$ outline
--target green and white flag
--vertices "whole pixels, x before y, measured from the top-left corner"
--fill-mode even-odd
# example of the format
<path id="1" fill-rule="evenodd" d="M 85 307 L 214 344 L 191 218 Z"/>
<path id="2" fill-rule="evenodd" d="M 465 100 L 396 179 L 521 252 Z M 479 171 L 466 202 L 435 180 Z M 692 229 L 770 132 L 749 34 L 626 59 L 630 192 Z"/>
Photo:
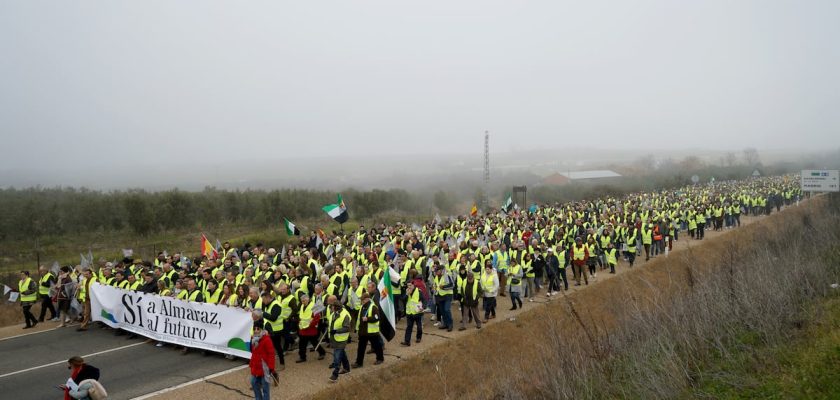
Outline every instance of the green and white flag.
<path id="1" fill-rule="evenodd" d="M 325 212 L 337 222 L 341 224 L 345 223 L 349 219 L 349 214 L 346 206 L 340 194 L 337 195 L 337 204 L 330 204 L 321 208 Z"/>
<path id="2" fill-rule="evenodd" d="M 506 200 L 502 206 L 502 210 L 506 213 L 508 212 L 513 204 L 511 195 L 509 194 Z"/>
<path id="3" fill-rule="evenodd" d="M 300 231 L 296 226 L 296 225 L 287 219 L 284 218 L 284 224 L 286 231 L 289 236 L 298 236 L 302 233 Z"/>
<path id="4" fill-rule="evenodd" d="M 389 265 L 388 272 L 384 274 L 378 285 L 378 291 L 380 295 L 380 333 L 390 342 L 395 335 L 395 330 L 396 322 L 394 297 L 392 291 L 392 280 L 399 286 L 400 275 Z"/>

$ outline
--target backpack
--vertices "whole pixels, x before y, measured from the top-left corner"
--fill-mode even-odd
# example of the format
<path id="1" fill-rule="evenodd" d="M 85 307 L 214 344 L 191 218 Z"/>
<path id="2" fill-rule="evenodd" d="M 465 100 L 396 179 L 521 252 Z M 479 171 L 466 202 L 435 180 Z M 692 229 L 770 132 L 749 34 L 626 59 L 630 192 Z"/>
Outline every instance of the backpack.
<path id="1" fill-rule="evenodd" d="M 102 400 L 107 399 L 108 395 L 106 389 L 96 380 L 92 379 L 88 379 L 80 382 L 79 387 L 85 383 L 89 383 L 92 385 L 88 392 L 89 397 L 93 400 Z"/>
<path id="2" fill-rule="evenodd" d="M 415 287 L 420 290 L 422 301 L 424 304 L 428 303 L 429 299 L 428 289 L 422 279 L 416 277 L 412 283 L 416 286 Z"/>

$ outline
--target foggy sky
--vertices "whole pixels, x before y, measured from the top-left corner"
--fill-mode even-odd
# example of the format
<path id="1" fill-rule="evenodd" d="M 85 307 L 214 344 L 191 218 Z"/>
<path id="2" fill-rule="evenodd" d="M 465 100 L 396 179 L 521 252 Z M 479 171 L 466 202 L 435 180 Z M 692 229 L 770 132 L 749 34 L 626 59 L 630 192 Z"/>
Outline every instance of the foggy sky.
<path id="1" fill-rule="evenodd" d="M 312 156 L 343 160 L 405 154 L 481 154 L 483 131 L 491 131 L 494 152 L 556 148 L 599 147 L 641 149 L 657 148 L 762 149 L 819 149 L 840 146 L 840 1 L 411 1 L 53 1 L 7 0 L 0 2 L 0 135 L 6 152 L 0 159 L 0 170 L 53 170 L 137 166 L 220 165 L 294 157 L 297 164 Z"/>

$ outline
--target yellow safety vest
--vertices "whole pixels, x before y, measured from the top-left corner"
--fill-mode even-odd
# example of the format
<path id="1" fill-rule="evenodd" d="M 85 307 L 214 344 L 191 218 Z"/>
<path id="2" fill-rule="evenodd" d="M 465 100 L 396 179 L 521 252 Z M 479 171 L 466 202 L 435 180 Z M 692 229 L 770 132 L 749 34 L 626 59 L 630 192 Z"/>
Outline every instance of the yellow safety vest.
<path id="1" fill-rule="evenodd" d="M 235 294 L 231 294 L 226 303 L 226 305 L 230 306 L 235 307 L 238 305 L 238 295 L 234 293 Z"/>
<path id="2" fill-rule="evenodd" d="M 585 258 L 586 253 L 585 252 L 586 246 L 584 245 L 580 247 L 574 244 L 573 249 L 573 260 L 584 260 Z"/>
<path id="3" fill-rule="evenodd" d="M 351 318 L 349 313 L 346 309 L 342 308 L 339 316 L 332 321 L 332 329 L 337 330 L 342 328 L 346 318 Z M 346 342 L 349 338 L 350 334 L 349 331 L 342 333 L 337 333 L 333 335 L 333 339 L 337 342 Z"/>
<path id="4" fill-rule="evenodd" d="M 271 321 L 273 320 L 268 319 L 267 315 L 269 312 L 270 314 L 274 306 L 281 307 L 281 312 L 282 314 L 282 307 L 280 303 L 276 299 L 266 308 L 266 314 L 264 318 L 266 327 L 270 326 L 273 332 L 277 333 L 283 330 L 284 324 L 284 320 L 281 314 L 275 321 Z"/>
<path id="5" fill-rule="evenodd" d="M 280 316 L 281 320 L 288 320 L 292 313 L 292 309 L 290 305 L 290 301 L 295 297 L 291 295 L 289 295 L 284 298 L 281 297 L 279 304 L 282 306 Z"/>
<path id="6" fill-rule="evenodd" d="M 52 276 L 51 272 L 47 272 L 45 275 L 40 278 L 38 290 L 38 294 L 43 295 L 49 295 L 50 288 L 47 286 L 46 288 L 44 285 Z"/>
<path id="7" fill-rule="evenodd" d="M 368 325 L 368 333 L 370 334 L 379 333 L 379 321 L 371 322 L 370 320 L 373 316 L 373 309 L 375 308 L 375 304 L 370 300 L 369 305 L 366 313 L 368 318 L 367 327 Z M 359 309 L 357 317 L 356 330 L 358 331 L 360 326 L 362 309 Z"/>
<path id="8" fill-rule="evenodd" d="M 312 310 L 314 305 L 314 301 L 310 301 L 309 304 L 301 308 L 299 312 L 299 318 L 300 320 L 298 325 L 300 330 L 307 329 L 312 322 L 313 316 Z"/>
<path id="9" fill-rule="evenodd" d="M 33 292 L 32 294 L 24 295 L 23 292 L 28 291 L 32 282 L 31 278 L 27 277 L 24 281 L 19 281 L 20 302 L 33 302 L 37 301 L 37 294 Z"/>
<path id="10" fill-rule="evenodd" d="M 422 304 L 420 300 L 420 289 L 415 288 L 414 292 L 408 296 L 406 308 L 406 314 L 413 315 L 419 314 L 423 312 Z"/>
<path id="11" fill-rule="evenodd" d="M 205 301 L 207 303 L 214 304 L 218 304 L 220 297 L 222 293 L 221 287 L 217 288 L 215 292 L 211 294 L 208 292 L 206 296 Z"/>
<path id="12" fill-rule="evenodd" d="M 611 265 L 615 265 L 617 263 L 616 254 L 616 248 L 611 248 L 613 249 L 609 249 L 605 250 L 604 254 L 605 254 L 607 259 L 607 263 Z"/>
<path id="13" fill-rule="evenodd" d="M 528 278 L 535 278 L 535 272 L 532 266 L 532 261 L 526 261 L 528 262 L 523 262 L 523 266 L 525 273 L 525 277 Z"/>
<path id="14" fill-rule="evenodd" d="M 192 292 L 187 294 L 186 299 L 189 301 L 197 301 L 197 297 L 201 292 L 200 290 L 196 289 L 196 290 Z"/>
<path id="15" fill-rule="evenodd" d="M 472 291 L 473 293 L 472 298 L 475 299 L 477 298 L 478 287 L 479 281 L 474 279 L 473 282 L 472 287 Z M 468 281 L 465 279 L 461 282 L 460 287 L 460 292 L 465 296 L 466 296 L 466 292 L 467 286 Z M 492 280 L 492 276 L 490 276 L 490 285 L 491 287 L 493 283 Z"/>
<path id="16" fill-rule="evenodd" d="M 88 281 L 86 278 L 82 285 L 80 291 L 79 289 L 80 300 L 84 301 L 85 300 L 87 299 L 87 292 L 89 285 L 97 281 L 96 275 L 92 274 L 91 279 Z"/>
<path id="17" fill-rule="evenodd" d="M 453 291 L 452 289 L 442 289 L 443 284 L 446 279 L 446 275 L 442 275 L 440 276 L 436 276 L 434 279 L 437 292 L 437 294 L 442 296 L 445 295 L 450 295 L 454 292 Z"/>
<path id="18" fill-rule="evenodd" d="M 481 279 L 482 289 L 486 292 L 492 292 L 494 284 L 494 276 L 491 272 L 491 274 L 482 274 Z"/>

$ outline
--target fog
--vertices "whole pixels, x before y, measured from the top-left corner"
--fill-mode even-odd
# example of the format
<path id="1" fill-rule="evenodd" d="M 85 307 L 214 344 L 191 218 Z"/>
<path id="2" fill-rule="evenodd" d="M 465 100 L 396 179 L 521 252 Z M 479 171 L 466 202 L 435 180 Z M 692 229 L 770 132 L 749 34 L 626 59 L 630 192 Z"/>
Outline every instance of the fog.
<path id="1" fill-rule="evenodd" d="M 71 185 L 98 188 L 143 187 L 305 187 L 407 185 L 415 179 L 473 173 L 482 163 L 484 131 L 490 131 L 493 174 L 507 167 L 577 169 L 640 157 L 697 154 L 714 159 L 720 152 L 755 147 L 762 155 L 801 154 L 840 148 L 840 23 L 840 1 L 663 1 L 355 1 L 290 2 L 286 1 L 186 1 L 84 2 L 20 0 L 0 2 L 0 136 L 6 150 L 0 160 L 0 186 Z"/>

